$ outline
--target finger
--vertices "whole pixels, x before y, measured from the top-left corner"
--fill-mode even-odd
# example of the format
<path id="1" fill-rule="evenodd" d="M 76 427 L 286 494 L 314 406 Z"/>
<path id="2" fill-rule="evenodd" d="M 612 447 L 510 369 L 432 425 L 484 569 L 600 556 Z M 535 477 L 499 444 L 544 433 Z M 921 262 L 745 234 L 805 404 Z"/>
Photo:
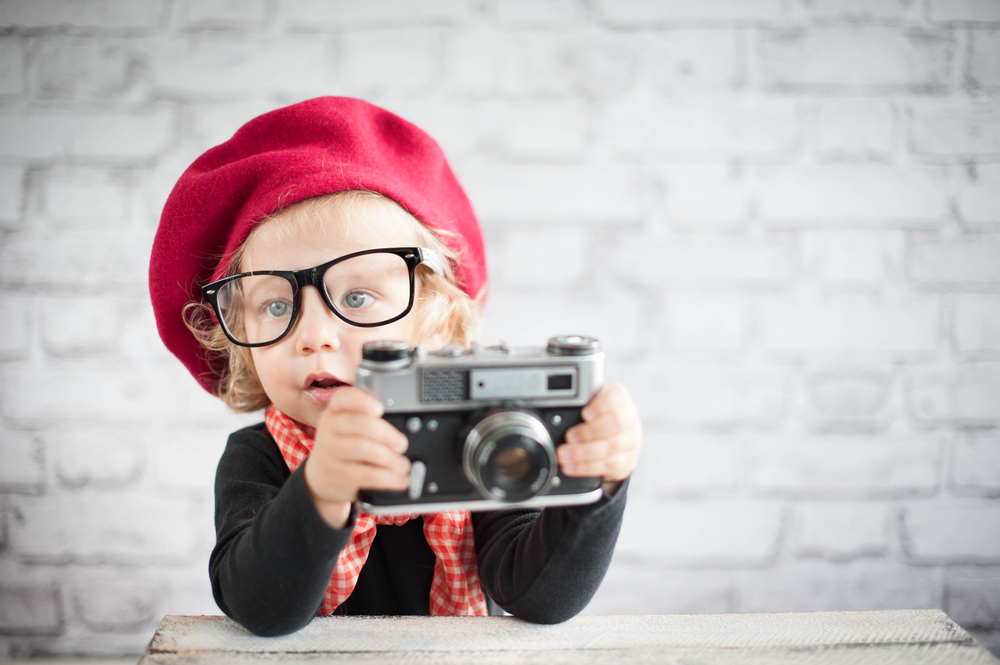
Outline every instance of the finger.
<path id="1" fill-rule="evenodd" d="M 586 421 L 592 420 L 609 411 L 632 405 L 632 400 L 626 388 L 621 383 L 611 383 L 601 389 L 588 403 L 581 412 L 581 417 Z"/>
<path id="2" fill-rule="evenodd" d="M 556 448 L 557 457 L 561 466 L 596 461 L 618 453 L 621 445 L 617 438 L 612 438 L 596 441 L 592 441 L 581 444 L 564 444 Z"/>
<path id="3" fill-rule="evenodd" d="M 565 432 L 565 440 L 569 443 L 577 443 L 591 441 L 611 437 L 623 432 L 632 431 L 640 427 L 638 416 L 632 409 L 626 408 L 607 410 L 594 419 L 574 426 Z"/>
<path id="4" fill-rule="evenodd" d="M 401 491 L 409 487 L 409 474 L 404 474 L 381 467 L 360 463 L 347 463 L 340 465 L 338 470 L 339 474 L 338 482 L 330 484 L 341 488 L 350 487 L 355 489 L 350 494 L 354 494 L 360 489 Z"/>
<path id="5" fill-rule="evenodd" d="M 328 436 L 339 447 L 344 439 L 351 437 L 362 437 L 378 441 L 401 453 L 408 448 L 408 438 L 390 423 L 380 418 L 375 417 L 369 414 L 339 413 L 334 417 L 330 417 L 321 422 L 319 430 L 323 433 L 319 436 Z"/>
<path id="6" fill-rule="evenodd" d="M 600 477 L 604 480 L 623 480 L 630 475 L 634 467 L 634 457 L 630 452 L 624 452 L 597 460 L 586 462 L 574 463 L 562 468 L 564 474 L 571 477 Z"/>
<path id="7" fill-rule="evenodd" d="M 410 462 L 408 458 L 396 452 L 381 442 L 372 440 L 365 437 L 346 437 L 341 443 L 337 452 L 340 453 L 329 463 L 334 464 L 364 464 L 370 466 L 379 467 L 389 470 L 408 474 L 410 469 Z"/>
<path id="8" fill-rule="evenodd" d="M 337 391 L 331 398 L 326 407 L 326 411 L 342 411 L 364 413 L 380 417 L 384 414 L 384 407 L 379 400 L 372 395 L 352 386 Z"/>

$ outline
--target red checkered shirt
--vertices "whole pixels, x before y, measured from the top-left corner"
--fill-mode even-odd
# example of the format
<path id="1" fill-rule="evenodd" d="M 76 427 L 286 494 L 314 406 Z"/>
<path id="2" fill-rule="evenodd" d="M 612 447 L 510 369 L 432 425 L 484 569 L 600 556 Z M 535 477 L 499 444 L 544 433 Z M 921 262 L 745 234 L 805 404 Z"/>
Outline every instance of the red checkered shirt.
<path id="1" fill-rule="evenodd" d="M 479 585 L 472 520 L 469 511 L 450 511 L 424 516 L 424 535 L 436 559 L 430 594 L 430 615 L 484 615 L 488 614 L 485 600 Z M 376 516 L 360 513 L 349 543 L 340 554 L 320 611 L 321 616 L 331 614 L 351 595 L 369 553 L 371 544 L 376 534 L 376 525 L 402 525 L 414 515 L 384 515 Z M 291 472 L 295 471 L 306 459 L 313 448 L 314 440 L 294 421 L 272 405 L 265 413 L 266 427 L 274 438 Z"/>

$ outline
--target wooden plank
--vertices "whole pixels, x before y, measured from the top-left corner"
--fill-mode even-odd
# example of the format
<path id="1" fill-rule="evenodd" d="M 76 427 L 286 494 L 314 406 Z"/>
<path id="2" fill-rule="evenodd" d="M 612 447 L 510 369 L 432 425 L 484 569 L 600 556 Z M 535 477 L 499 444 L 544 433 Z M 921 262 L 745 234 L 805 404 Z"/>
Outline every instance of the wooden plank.
<path id="1" fill-rule="evenodd" d="M 663 648 L 595 650 L 471 651 L 454 651 L 278 653 L 234 653 L 212 652 L 190 653 L 149 653 L 140 661 L 140 665 L 240 665 L 274 663 L 294 665 L 342 664 L 347 665 L 463 665 L 471 663 L 478 665 L 606 665 L 620 662 L 641 665 L 698 665 L 710 663 L 714 665 L 997 665 L 998 661 L 974 644 L 941 644 L 937 645 L 848 646 L 793 648 L 789 647 L 707 648 Z"/>
<path id="2" fill-rule="evenodd" d="M 476 661 L 478 665 L 503 662 L 581 664 L 625 660 L 632 662 L 697 662 L 710 655 L 713 662 L 752 663 L 993 663 L 997 662 L 942 612 L 934 610 L 752 614 L 583 616 L 555 626 L 532 624 L 510 617 L 319 617 L 296 634 L 274 638 L 255 637 L 225 617 L 164 617 L 142 661 L 142 665 L 267 662 L 299 663 L 332 662 L 357 663 L 452 663 Z"/>

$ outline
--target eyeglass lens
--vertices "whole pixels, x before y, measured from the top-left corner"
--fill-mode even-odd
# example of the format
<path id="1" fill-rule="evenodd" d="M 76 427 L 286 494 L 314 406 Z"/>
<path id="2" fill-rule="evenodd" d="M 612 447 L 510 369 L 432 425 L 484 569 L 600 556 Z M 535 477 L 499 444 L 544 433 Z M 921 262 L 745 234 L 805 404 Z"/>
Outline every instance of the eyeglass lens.
<path id="1" fill-rule="evenodd" d="M 373 253 L 354 257 L 331 266 L 324 275 L 323 283 L 329 303 L 347 320 L 360 324 L 375 325 L 394 319 L 404 312 L 409 305 L 411 289 L 409 268 L 401 256 L 389 253 Z M 278 275 L 249 275 L 228 282 L 219 289 L 217 301 L 220 312 L 228 330 L 240 342 L 255 344 L 269 343 L 283 336 L 292 325 L 296 286 L 292 281 Z"/>

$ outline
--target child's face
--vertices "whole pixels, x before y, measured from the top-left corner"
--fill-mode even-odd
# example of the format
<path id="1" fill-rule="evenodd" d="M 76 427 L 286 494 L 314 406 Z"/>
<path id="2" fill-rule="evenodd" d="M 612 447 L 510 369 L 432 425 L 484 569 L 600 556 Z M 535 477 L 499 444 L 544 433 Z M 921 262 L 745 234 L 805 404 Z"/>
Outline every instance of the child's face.
<path id="1" fill-rule="evenodd" d="M 353 326 L 343 321 L 330 311 L 315 288 L 306 286 L 301 293 L 301 308 L 291 333 L 275 344 L 250 349 L 256 372 L 267 395 L 275 406 L 292 418 L 314 428 L 325 406 L 335 392 L 354 383 L 356 369 L 361 361 L 363 343 L 377 340 L 396 340 L 411 343 L 420 342 L 433 349 L 444 345 L 448 340 L 448 330 L 437 331 L 430 339 L 413 340 L 418 314 L 417 305 L 402 319 L 383 326 L 367 328 Z M 388 203 L 346 210 L 343 204 L 317 206 L 308 201 L 291 208 L 260 225 L 248 239 L 240 270 L 293 270 L 311 268 L 352 252 L 385 247 L 413 246 L 417 244 L 413 230 Z M 420 285 L 416 285 L 418 298 Z"/>

